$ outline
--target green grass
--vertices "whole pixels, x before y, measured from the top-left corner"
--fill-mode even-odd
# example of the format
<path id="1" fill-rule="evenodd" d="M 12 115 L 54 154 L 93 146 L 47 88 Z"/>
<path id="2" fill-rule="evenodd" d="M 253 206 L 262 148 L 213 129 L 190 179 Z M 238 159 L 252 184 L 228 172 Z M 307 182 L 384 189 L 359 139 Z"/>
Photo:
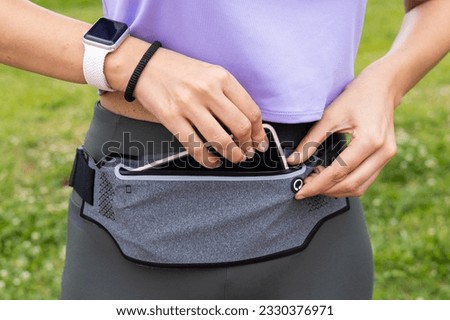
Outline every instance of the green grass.
<path id="1" fill-rule="evenodd" d="M 450 209 L 450 196 L 448 189 L 450 182 L 450 162 L 448 156 L 450 152 L 450 60 L 448 56 L 414 89 L 403 99 L 402 104 L 396 111 L 396 129 L 398 153 L 385 168 L 377 180 L 362 199 L 374 250 L 376 278 L 374 295 L 376 299 L 450 299 L 450 238 L 448 216 Z M 387 51 L 399 27 L 402 14 L 402 1 L 373 1 L 369 1 L 368 13 L 357 63 L 358 70 Z"/>
<path id="2" fill-rule="evenodd" d="M 75 148 L 81 144 L 88 127 L 93 104 L 96 98 L 95 90 L 84 86 L 67 83 L 20 71 L 0 65 L 0 83 L 2 103 L 0 110 L 0 199 L 0 299 L 58 299 L 65 247 L 65 226 L 67 207 L 67 201 L 70 191 L 67 183 Z M 101 0 L 92 5 L 92 1 L 55 1 L 35 1 L 59 12 L 87 21 L 94 22 L 101 14 Z"/>
<path id="3" fill-rule="evenodd" d="M 88 127 L 93 103 L 96 99 L 95 90 L 82 86 L 58 81 L 0 66 L 0 83 L 2 103 L 0 110 L 0 273 L 0 299 L 57 299 L 63 264 L 67 199 L 70 192 L 67 181 L 75 148 L 81 144 Z M 375 299 L 450 299 L 450 288 L 448 278 L 450 271 L 449 233 L 448 214 L 450 206 L 450 195 L 447 188 L 450 183 L 450 162 L 447 157 L 450 152 L 450 59 L 446 58 L 403 101 L 402 105 L 396 112 L 396 127 L 399 150 L 397 155 L 388 165 L 363 199 L 368 225 L 374 247 L 376 272 Z M 357 63 L 357 71 L 386 52 L 400 25 L 402 14 L 402 1 L 370 0 L 363 37 Z M 100 1 L 76 0 L 41 0 L 36 2 L 62 13 L 91 22 L 101 15 Z"/>

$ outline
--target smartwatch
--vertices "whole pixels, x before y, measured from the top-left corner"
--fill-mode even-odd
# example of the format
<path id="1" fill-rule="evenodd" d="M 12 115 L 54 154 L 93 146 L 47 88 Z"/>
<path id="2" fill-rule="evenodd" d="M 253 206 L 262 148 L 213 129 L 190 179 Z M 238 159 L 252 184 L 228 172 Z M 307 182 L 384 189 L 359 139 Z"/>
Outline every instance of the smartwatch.
<path id="1" fill-rule="evenodd" d="M 84 76 L 87 83 L 99 89 L 99 94 L 103 91 L 115 91 L 109 86 L 104 73 L 104 62 L 107 54 L 116 50 L 129 35 L 129 27 L 124 23 L 104 18 L 100 18 L 84 36 L 83 39 L 84 47 L 83 70 Z"/>

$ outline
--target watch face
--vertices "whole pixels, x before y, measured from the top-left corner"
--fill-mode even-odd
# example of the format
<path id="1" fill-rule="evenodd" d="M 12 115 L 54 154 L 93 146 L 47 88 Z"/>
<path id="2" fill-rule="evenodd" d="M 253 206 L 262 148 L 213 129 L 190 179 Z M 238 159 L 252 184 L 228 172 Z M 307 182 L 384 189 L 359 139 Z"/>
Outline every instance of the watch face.
<path id="1" fill-rule="evenodd" d="M 84 39 L 99 43 L 106 46 L 113 46 L 126 31 L 129 27 L 124 23 L 115 21 L 104 18 L 100 18 L 93 26 L 85 35 Z"/>

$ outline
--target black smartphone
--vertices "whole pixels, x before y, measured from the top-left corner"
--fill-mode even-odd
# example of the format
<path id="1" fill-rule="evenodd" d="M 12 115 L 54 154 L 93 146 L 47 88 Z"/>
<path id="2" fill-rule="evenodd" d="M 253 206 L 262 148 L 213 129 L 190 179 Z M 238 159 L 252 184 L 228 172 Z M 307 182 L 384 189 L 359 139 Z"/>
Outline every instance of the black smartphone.
<path id="1" fill-rule="evenodd" d="M 206 173 L 216 174 L 220 172 L 234 173 L 251 172 L 259 172 L 264 173 L 273 172 L 277 172 L 289 169 L 285 155 L 283 151 L 278 137 L 273 127 L 268 124 L 262 124 L 269 142 L 269 146 L 266 152 L 260 152 L 256 150 L 255 155 L 251 158 L 236 164 L 226 159 L 215 151 L 211 146 L 209 150 L 217 155 L 222 161 L 222 165 L 214 169 L 209 169 L 202 166 L 191 156 L 185 151 L 170 156 L 150 163 L 140 167 L 127 170 L 129 174 L 157 174 L 158 171 L 167 171 L 165 170 L 184 172 L 200 171 Z"/>

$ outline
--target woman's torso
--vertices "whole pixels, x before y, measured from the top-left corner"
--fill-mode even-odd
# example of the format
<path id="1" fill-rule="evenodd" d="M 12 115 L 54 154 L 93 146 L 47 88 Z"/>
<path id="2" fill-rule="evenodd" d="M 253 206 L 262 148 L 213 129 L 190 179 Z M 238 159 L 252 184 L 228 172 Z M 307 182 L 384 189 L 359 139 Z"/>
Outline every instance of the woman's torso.
<path id="1" fill-rule="evenodd" d="M 319 0 L 315 1 L 297 0 L 277 1 L 199 0 L 194 2 L 186 0 L 144 0 L 122 1 L 103 0 L 106 17 L 125 22 L 130 26 L 132 35 L 148 41 L 159 40 L 167 48 L 200 60 L 223 66 L 232 73 L 248 92 L 260 107 L 264 120 L 283 123 L 299 123 L 319 120 L 324 109 L 333 101 L 353 78 L 353 67 L 361 33 L 365 9 L 366 0 Z M 123 102 L 119 94 L 109 94 L 101 99 L 104 106 L 119 109 Z M 157 121 L 154 117 L 137 104 L 131 117 Z"/>

